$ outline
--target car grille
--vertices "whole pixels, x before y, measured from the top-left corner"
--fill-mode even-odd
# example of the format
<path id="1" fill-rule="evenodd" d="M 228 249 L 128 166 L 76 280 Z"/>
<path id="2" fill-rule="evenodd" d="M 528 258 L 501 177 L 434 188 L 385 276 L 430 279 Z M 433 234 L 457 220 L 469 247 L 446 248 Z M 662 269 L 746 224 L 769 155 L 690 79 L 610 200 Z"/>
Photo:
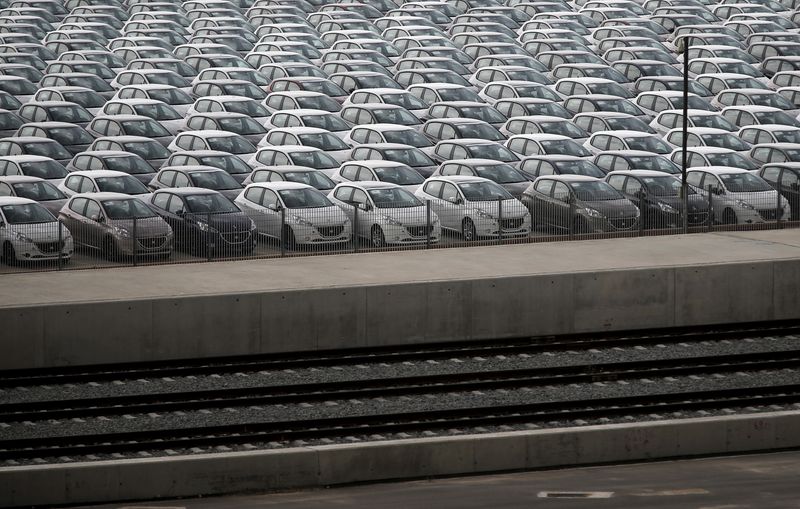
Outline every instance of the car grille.
<path id="1" fill-rule="evenodd" d="M 780 215 L 776 214 L 776 210 L 774 207 L 770 209 L 762 209 L 758 210 L 758 212 L 764 220 L 776 220 L 776 215 L 779 219 L 782 215 L 782 209 Z"/>
<path id="2" fill-rule="evenodd" d="M 433 226 L 405 226 L 407 231 L 411 236 L 418 237 L 427 236 L 429 232 L 433 230 Z"/>
<path id="3" fill-rule="evenodd" d="M 630 217 L 628 218 L 624 218 L 610 219 L 611 225 L 616 229 L 620 230 L 624 230 L 631 229 L 635 225 L 637 221 L 635 217 Z"/>
<path id="4" fill-rule="evenodd" d="M 510 219 L 504 219 L 500 220 L 500 224 L 503 229 L 518 229 L 522 226 L 524 222 L 524 218 L 512 218 Z"/>
<path id="5" fill-rule="evenodd" d="M 147 237 L 138 239 L 139 245 L 146 249 L 150 249 L 157 248 L 163 246 L 166 241 L 166 236 L 159 236 L 157 237 Z"/>
<path id="6" fill-rule="evenodd" d="M 316 227 L 316 228 L 320 234 L 325 237 L 333 237 L 340 236 L 344 230 L 344 225 L 339 225 L 337 226 L 320 226 Z"/>
<path id="7" fill-rule="evenodd" d="M 64 246 L 64 242 L 62 240 L 61 242 L 55 241 L 56 242 L 35 243 L 38 250 L 43 253 L 59 253 Z"/>
<path id="8" fill-rule="evenodd" d="M 226 242 L 230 244 L 238 244 L 244 242 L 249 239 L 250 235 L 249 232 L 236 232 L 234 233 L 225 233 L 221 234 L 222 239 Z"/>

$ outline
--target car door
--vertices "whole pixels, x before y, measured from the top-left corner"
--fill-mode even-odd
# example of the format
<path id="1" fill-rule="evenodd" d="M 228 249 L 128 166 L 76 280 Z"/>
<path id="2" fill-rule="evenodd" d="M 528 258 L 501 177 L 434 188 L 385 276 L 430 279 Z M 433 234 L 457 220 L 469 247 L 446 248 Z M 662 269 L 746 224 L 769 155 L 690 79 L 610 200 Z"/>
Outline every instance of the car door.
<path id="1" fill-rule="evenodd" d="M 550 202 L 551 215 L 554 226 L 564 229 L 569 229 L 572 221 L 571 207 L 570 203 L 571 197 L 571 192 L 569 186 L 562 182 L 557 181 L 553 187 L 552 194 L 552 199 Z"/>
<path id="2" fill-rule="evenodd" d="M 88 199 L 86 207 L 81 220 L 84 224 L 83 228 L 85 232 L 84 243 L 92 247 L 100 249 L 103 245 L 103 241 L 107 231 L 107 219 L 99 203 L 94 200 Z"/>
<path id="3" fill-rule="evenodd" d="M 281 231 L 284 223 L 286 211 L 280 210 L 283 206 L 275 192 L 270 189 L 264 189 L 258 201 L 259 207 L 257 225 L 259 220 L 263 226 L 263 232 L 267 235 L 277 238 L 281 238 Z"/>
<path id="4" fill-rule="evenodd" d="M 466 210 L 466 205 L 457 187 L 452 183 L 448 182 L 444 182 L 441 190 L 441 194 L 438 200 L 439 210 L 434 209 L 440 219 L 443 226 L 454 230 L 461 231 L 461 221 L 470 211 Z"/>

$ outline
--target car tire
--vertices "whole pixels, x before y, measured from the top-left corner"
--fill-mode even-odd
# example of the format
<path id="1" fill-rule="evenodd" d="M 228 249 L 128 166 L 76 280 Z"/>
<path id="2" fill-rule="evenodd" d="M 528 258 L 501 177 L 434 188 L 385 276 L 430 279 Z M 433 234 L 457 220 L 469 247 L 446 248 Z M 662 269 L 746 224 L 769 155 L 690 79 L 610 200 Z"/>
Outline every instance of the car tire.
<path id="1" fill-rule="evenodd" d="M 477 239 L 476 230 L 475 226 L 473 222 L 470 218 L 465 218 L 462 222 L 462 236 L 465 242 L 472 242 Z"/>
<path id="2" fill-rule="evenodd" d="M 385 236 L 382 229 L 379 225 L 373 225 L 370 232 L 370 243 L 373 248 L 382 248 L 386 246 Z"/>
<path id="3" fill-rule="evenodd" d="M 117 261 L 119 257 L 118 249 L 116 243 L 112 237 L 108 237 L 104 239 L 102 246 L 102 251 L 104 258 L 108 261 Z"/>
<path id="4" fill-rule="evenodd" d="M 722 223 L 726 225 L 734 225 L 738 223 L 738 220 L 735 212 L 731 209 L 725 209 L 722 216 Z"/>
<path id="5" fill-rule="evenodd" d="M 291 227 L 287 225 L 284 227 L 283 234 L 283 240 L 284 246 L 286 250 L 294 250 L 297 248 L 296 239 L 294 235 L 293 231 Z"/>
<path id="6" fill-rule="evenodd" d="M 17 265 L 17 260 L 15 250 L 11 242 L 6 242 L 3 246 L 2 252 L 2 256 L 4 263 L 8 266 L 13 266 Z"/>

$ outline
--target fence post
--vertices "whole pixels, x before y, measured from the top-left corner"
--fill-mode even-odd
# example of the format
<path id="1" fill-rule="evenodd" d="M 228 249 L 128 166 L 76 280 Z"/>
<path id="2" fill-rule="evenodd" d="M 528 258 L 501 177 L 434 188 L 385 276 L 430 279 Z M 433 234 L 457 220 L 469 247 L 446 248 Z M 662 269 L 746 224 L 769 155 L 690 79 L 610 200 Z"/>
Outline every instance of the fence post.
<path id="1" fill-rule="evenodd" d="M 776 201 L 776 228 L 780 229 L 782 227 L 781 218 L 782 209 L 781 204 L 781 195 L 780 191 L 776 189 L 777 200 Z"/>
<path id="2" fill-rule="evenodd" d="M 638 234 L 640 237 L 643 236 L 644 228 L 644 215 L 646 207 L 646 196 L 641 196 L 639 202 L 639 207 L 638 230 Z"/>
<path id="3" fill-rule="evenodd" d="M 569 230 L 568 228 L 569 235 L 569 239 L 572 240 L 574 239 L 575 231 L 575 224 L 577 219 L 576 214 L 574 201 L 570 195 L 569 200 L 569 215 L 568 222 Z"/>
<path id="4" fill-rule="evenodd" d="M 708 217 L 707 215 L 708 230 L 709 232 L 713 231 L 714 214 L 713 205 L 713 198 L 712 187 L 710 184 L 708 187 Z"/>
<path id="5" fill-rule="evenodd" d="M 280 247 L 281 257 L 285 257 L 287 249 L 286 250 L 288 239 L 286 233 L 286 215 L 285 208 L 281 206 L 280 211 L 281 220 L 280 237 Z"/>
<path id="6" fill-rule="evenodd" d="M 58 257 L 58 270 L 63 270 L 63 253 L 65 245 L 63 237 L 63 225 L 60 218 L 58 221 L 58 246 L 59 250 Z"/>
<path id="7" fill-rule="evenodd" d="M 359 249 L 359 208 L 358 203 L 353 202 L 354 212 L 354 216 L 353 227 L 354 231 L 353 238 L 353 251 L 358 253 Z"/>
<path id="8" fill-rule="evenodd" d="M 432 222 L 431 221 L 431 211 L 430 200 L 426 200 L 426 249 L 430 249 L 431 245 Z"/>
<path id="9" fill-rule="evenodd" d="M 211 251 L 211 227 L 210 223 L 211 213 L 209 212 L 207 213 L 206 222 L 208 229 L 206 233 L 206 251 L 207 261 L 211 261 L 212 256 Z M 218 232 L 221 242 L 221 237 L 222 233 Z"/>
<path id="10" fill-rule="evenodd" d="M 137 235 L 138 223 L 137 219 L 134 215 L 133 222 L 132 240 L 133 242 L 133 265 L 136 266 L 138 265 L 138 237 Z"/>
<path id="11" fill-rule="evenodd" d="M 498 243 L 502 243 L 503 239 L 503 228 L 502 219 L 503 221 L 502 197 L 498 197 Z"/>

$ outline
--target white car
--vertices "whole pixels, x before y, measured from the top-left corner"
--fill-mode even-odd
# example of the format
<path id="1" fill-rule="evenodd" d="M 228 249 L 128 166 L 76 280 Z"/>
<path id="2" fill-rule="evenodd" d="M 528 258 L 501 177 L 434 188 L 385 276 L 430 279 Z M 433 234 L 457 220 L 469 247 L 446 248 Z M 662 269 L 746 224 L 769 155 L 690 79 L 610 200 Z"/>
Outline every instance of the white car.
<path id="1" fill-rule="evenodd" d="M 351 223 L 344 213 L 321 192 L 309 185 L 295 182 L 281 181 L 283 182 L 263 182 L 249 184 L 234 201 L 255 223 L 259 234 L 271 238 L 281 240 L 290 248 L 300 245 L 316 245 L 339 244 L 348 242 L 352 236 Z"/>
<path id="2" fill-rule="evenodd" d="M 780 199 L 780 218 L 790 217 L 790 207 L 788 201 L 783 197 L 762 178 L 750 171 L 738 168 L 713 166 L 713 167 L 690 168 L 687 173 L 687 179 L 688 183 L 706 192 L 710 190 L 713 195 L 712 202 L 715 222 L 726 224 L 743 224 L 760 223 L 776 219 Z"/>
<path id="3" fill-rule="evenodd" d="M 501 186 L 487 179 L 473 176 L 430 177 L 415 194 L 419 199 L 431 202 L 431 207 L 438 215 L 442 223 L 442 228 L 460 233 L 466 242 L 473 241 L 481 237 L 498 237 L 501 233 L 505 237 L 523 237 L 529 235 L 531 228 L 531 217 L 524 205 Z"/>
<path id="4" fill-rule="evenodd" d="M 352 161 L 344 163 L 339 169 L 335 171 L 331 178 L 335 183 L 352 182 L 375 181 L 387 182 L 398 185 L 413 193 L 418 189 L 425 179 L 417 171 L 402 163 L 380 160 L 372 161 Z"/>
<path id="5" fill-rule="evenodd" d="M 60 255 L 65 262 L 71 257 L 74 251 L 74 244 L 70 232 L 57 221 L 53 214 L 41 205 L 32 200 L 18 197 L 2 196 L 0 200 L 0 250 L 4 262 L 8 265 L 14 265 L 20 261 L 37 260 L 50 260 L 57 259 Z"/>
<path id="6" fill-rule="evenodd" d="M 270 130 L 258 144 L 258 148 L 269 146 L 300 145 L 307 146 L 320 149 L 332 157 L 340 164 L 349 158 L 351 147 L 339 137 L 324 129 L 305 127 L 287 127 L 285 128 L 275 128 Z"/>
<path id="7" fill-rule="evenodd" d="M 397 185 L 385 182 L 348 182 L 338 184 L 328 197 L 345 212 L 354 224 L 356 235 L 368 239 L 372 247 L 382 247 L 388 244 L 402 245 L 432 243 L 440 241 L 441 227 L 438 216 L 413 194 Z"/>
<path id="8" fill-rule="evenodd" d="M 99 192 L 112 192 L 130 195 L 146 195 L 151 193 L 141 181 L 126 173 L 112 170 L 90 170 L 71 172 L 57 188 L 68 198 L 80 193 Z"/>

